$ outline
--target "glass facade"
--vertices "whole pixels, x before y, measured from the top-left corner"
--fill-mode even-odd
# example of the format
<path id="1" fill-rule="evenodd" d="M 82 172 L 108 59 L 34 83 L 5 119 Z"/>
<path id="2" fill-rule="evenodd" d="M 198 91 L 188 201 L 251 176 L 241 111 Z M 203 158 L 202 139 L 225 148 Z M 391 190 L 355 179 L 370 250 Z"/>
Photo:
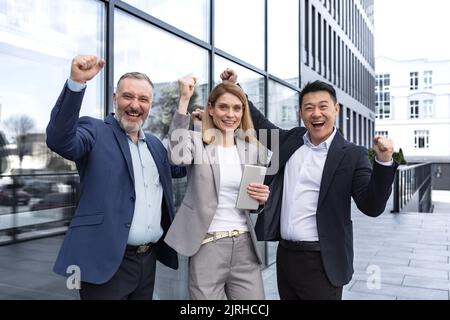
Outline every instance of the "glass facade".
<path id="1" fill-rule="evenodd" d="M 213 39 L 217 48 L 226 52 L 233 56 L 262 70 L 265 70 L 265 0 L 248 0 L 244 1 L 236 0 L 214 0 L 215 10 L 214 16 L 215 22 Z"/>
<path id="2" fill-rule="evenodd" d="M 103 2 L 88 0 L 54 1 L 53 0 L 29 1 L 21 0 L 17 1 L 1 0 L 0 13 L 0 123 L 0 161 L 0 243 L 13 241 L 34 235 L 40 235 L 47 228 L 58 228 L 66 223 L 70 217 L 78 194 L 78 176 L 72 171 L 76 168 L 72 162 L 62 159 L 47 148 L 45 141 L 45 131 L 51 110 L 69 74 L 71 61 L 74 56 L 81 53 L 88 53 L 100 56 L 105 56 L 105 7 Z M 89 88 L 86 93 L 81 114 L 101 118 L 104 114 L 104 76 L 99 76 L 89 83 Z"/>
<path id="3" fill-rule="evenodd" d="M 283 1 L 283 5 L 279 5 L 279 1 L 273 0 L 269 0 L 268 3 L 268 71 L 275 76 L 297 86 L 299 85 L 299 1 L 295 0 L 287 0 Z M 282 38 L 279 34 L 283 34 Z"/>
<path id="4" fill-rule="evenodd" d="M 39 235 L 45 230 L 61 230 L 68 222 L 78 199 L 79 185 L 74 163 L 63 159 L 49 150 L 45 143 L 45 131 L 51 111 L 68 76 L 72 57 L 81 54 L 92 54 L 106 59 L 107 65 L 88 85 L 80 114 L 102 119 L 114 109 L 110 99 L 120 76 L 125 72 L 138 71 L 147 73 L 155 85 L 153 104 L 145 129 L 154 133 L 165 143 L 171 117 L 178 103 L 178 78 L 192 73 L 200 80 L 189 108 L 204 107 L 210 89 L 220 81 L 220 74 L 226 67 L 237 70 L 239 83 L 259 110 L 280 127 L 288 129 L 299 125 L 298 112 L 300 85 L 322 76 L 337 81 L 340 92 L 350 92 L 342 86 L 349 78 L 362 86 L 348 98 L 355 102 L 364 103 L 369 111 L 374 109 L 374 95 L 366 92 L 366 88 L 374 88 L 374 79 L 370 78 L 371 59 L 373 52 L 349 36 L 352 29 L 344 31 L 347 16 L 333 6 L 333 15 L 328 14 L 331 7 L 314 0 L 297 1 L 253 0 L 161 0 L 155 1 L 133 0 L 0 0 L 0 244 Z M 181 270 L 173 272 L 159 265 L 162 270 L 155 292 L 156 298 L 169 299 L 186 298 L 187 258 L 180 257 Z M 350 69 L 350 60 L 344 58 L 344 39 L 347 46 L 352 41 L 362 51 L 367 62 Z M 356 114 L 350 119 L 352 110 L 348 108 L 338 122 L 349 139 L 351 131 L 356 135 Z M 174 180 L 175 204 L 179 204 L 183 196 L 186 181 Z M 274 261 L 275 245 L 269 244 L 261 248 L 266 264 Z M 300 74 L 305 63 L 311 67 L 305 75 Z M 370 47 L 372 43 L 371 33 L 367 31 Z M 338 24 L 333 23 L 328 19 L 335 19 Z"/>
<path id="5" fill-rule="evenodd" d="M 160 20 L 188 33 L 204 41 L 209 41 L 210 31 L 210 20 L 208 19 L 210 10 L 210 0 L 185 0 L 181 1 L 177 0 L 158 0 L 154 1 L 142 0 L 124 0 L 129 4 Z M 181 13 L 179 14 L 174 14 L 174 12 Z"/>

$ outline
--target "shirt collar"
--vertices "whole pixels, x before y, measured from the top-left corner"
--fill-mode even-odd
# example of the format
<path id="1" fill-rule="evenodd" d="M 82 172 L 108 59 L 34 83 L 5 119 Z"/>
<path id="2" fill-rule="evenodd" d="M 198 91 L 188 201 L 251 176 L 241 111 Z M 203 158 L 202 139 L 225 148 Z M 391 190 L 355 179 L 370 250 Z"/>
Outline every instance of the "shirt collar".
<path id="1" fill-rule="evenodd" d="M 139 132 L 139 137 L 138 139 L 142 141 L 145 141 L 146 139 L 145 135 L 142 129 L 140 129 Z"/>
<path id="2" fill-rule="evenodd" d="M 312 143 L 309 136 L 309 132 L 306 132 L 303 137 L 304 144 L 311 148 L 316 149 L 324 149 L 328 150 L 330 147 L 333 140 L 335 136 L 337 131 L 335 127 L 334 126 L 332 134 L 324 141 L 318 145 L 316 146 Z"/>

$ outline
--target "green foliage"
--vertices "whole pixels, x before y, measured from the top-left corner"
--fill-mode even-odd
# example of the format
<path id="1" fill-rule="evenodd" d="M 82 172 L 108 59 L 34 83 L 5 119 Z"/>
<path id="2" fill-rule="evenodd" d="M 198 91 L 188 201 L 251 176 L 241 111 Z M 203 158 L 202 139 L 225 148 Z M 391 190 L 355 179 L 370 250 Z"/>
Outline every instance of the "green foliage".
<path id="1" fill-rule="evenodd" d="M 179 97 L 178 90 L 177 86 L 170 86 L 165 88 L 161 88 L 161 94 L 159 99 L 153 103 L 153 107 L 150 113 L 148 121 L 145 129 L 150 131 L 158 135 L 162 139 L 166 137 L 168 133 L 171 121 L 174 113 L 178 106 Z M 188 112 L 190 112 L 194 109 L 194 102 L 198 99 L 198 94 L 195 90 L 194 93 L 190 100 L 188 108 Z"/>
<path id="2" fill-rule="evenodd" d="M 401 165 L 407 165 L 407 163 L 404 157 L 402 149 L 400 147 L 399 152 L 394 152 L 393 156 L 394 160 L 395 160 Z"/>

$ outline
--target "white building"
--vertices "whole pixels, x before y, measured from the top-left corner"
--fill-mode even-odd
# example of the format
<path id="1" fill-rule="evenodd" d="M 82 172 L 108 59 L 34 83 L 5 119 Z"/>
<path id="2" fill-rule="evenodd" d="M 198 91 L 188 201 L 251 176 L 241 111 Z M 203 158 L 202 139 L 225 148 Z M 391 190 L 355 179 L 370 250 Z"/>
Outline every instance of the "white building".
<path id="1" fill-rule="evenodd" d="M 376 60 L 376 119 L 375 128 L 377 133 L 393 139 L 397 150 L 401 148 L 405 157 L 408 162 L 439 161 L 450 161 L 450 60 L 444 61 L 429 61 L 425 59 L 400 61 L 378 56 Z"/>

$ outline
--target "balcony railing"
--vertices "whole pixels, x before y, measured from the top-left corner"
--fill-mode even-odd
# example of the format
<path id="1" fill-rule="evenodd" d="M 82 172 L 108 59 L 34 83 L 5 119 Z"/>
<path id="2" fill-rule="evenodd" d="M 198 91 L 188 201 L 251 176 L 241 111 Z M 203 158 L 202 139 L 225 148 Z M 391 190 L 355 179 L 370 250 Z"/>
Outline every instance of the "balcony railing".
<path id="1" fill-rule="evenodd" d="M 401 212 L 406 209 L 409 211 L 422 212 L 430 212 L 432 205 L 431 197 L 432 185 L 432 163 L 425 163 L 411 166 L 402 166 L 398 168 L 394 183 L 394 203 L 392 212 L 396 213 Z"/>

